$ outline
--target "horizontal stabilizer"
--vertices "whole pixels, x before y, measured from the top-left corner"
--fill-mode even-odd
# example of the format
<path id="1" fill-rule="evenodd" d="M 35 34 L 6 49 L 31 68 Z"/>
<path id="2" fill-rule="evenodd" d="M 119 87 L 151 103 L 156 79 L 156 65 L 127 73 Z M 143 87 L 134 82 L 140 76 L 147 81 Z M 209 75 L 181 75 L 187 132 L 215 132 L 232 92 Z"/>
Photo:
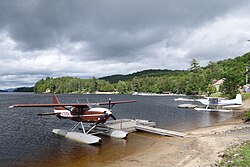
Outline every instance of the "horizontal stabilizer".
<path id="1" fill-rule="evenodd" d="M 10 108 L 14 108 L 14 105 L 10 106 L 8 107 Z"/>
<path id="2" fill-rule="evenodd" d="M 47 113 L 38 113 L 37 115 L 41 116 L 52 115 L 60 115 L 60 113 L 54 113 L 51 112 Z"/>

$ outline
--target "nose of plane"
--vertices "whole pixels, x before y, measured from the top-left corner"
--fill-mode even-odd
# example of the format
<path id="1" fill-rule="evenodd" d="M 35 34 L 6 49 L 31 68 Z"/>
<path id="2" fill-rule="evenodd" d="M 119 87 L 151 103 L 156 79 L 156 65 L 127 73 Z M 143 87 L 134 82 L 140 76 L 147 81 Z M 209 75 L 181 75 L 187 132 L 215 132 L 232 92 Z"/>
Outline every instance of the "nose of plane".
<path id="1" fill-rule="evenodd" d="M 105 112 L 109 115 L 113 114 L 112 113 L 112 110 L 108 110 Z"/>
<path id="2" fill-rule="evenodd" d="M 116 120 L 115 116 L 112 114 L 112 110 L 110 109 L 109 108 L 106 112 L 106 114 L 113 118 L 115 120 Z"/>

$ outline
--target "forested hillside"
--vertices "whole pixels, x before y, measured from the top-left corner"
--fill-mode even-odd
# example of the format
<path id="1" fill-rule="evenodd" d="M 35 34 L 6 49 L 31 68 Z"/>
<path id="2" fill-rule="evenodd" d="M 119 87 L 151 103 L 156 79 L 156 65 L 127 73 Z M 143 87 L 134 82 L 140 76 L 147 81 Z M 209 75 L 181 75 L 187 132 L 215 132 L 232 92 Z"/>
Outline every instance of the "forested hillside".
<path id="1" fill-rule="evenodd" d="M 14 88 L 13 92 L 34 92 L 34 87 L 20 87 L 15 89 Z"/>
<path id="2" fill-rule="evenodd" d="M 182 73 L 186 71 L 180 70 L 170 70 L 164 69 L 166 70 L 156 69 L 149 69 L 151 70 L 146 70 L 126 75 L 114 75 L 100 78 L 98 79 L 109 81 L 111 83 L 116 83 L 120 81 L 121 80 L 126 81 L 131 80 L 136 77 L 154 77 L 169 76 L 182 74 Z"/>
<path id="3" fill-rule="evenodd" d="M 211 62 L 205 67 L 200 67 L 198 61 L 194 59 L 190 61 L 190 68 L 184 71 L 176 70 L 175 71 L 169 70 L 147 70 L 127 75 L 115 75 L 101 78 L 83 79 L 75 78 L 71 77 L 53 78 L 48 77 L 37 82 L 35 86 L 35 92 L 51 92 L 53 84 L 55 93 L 68 93 L 72 92 L 77 93 L 92 93 L 96 91 L 115 91 L 120 93 L 143 92 L 161 93 L 166 92 L 189 94 L 200 94 L 213 93 L 215 90 L 212 83 L 216 80 L 224 78 L 225 80 L 223 85 L 220 89 L 221 92 L 230 96 L 234 96 L 237 92 L 239 87 L 245 84 L 245 71 L 250 62 L 250 52 L 242 56 L 217 62 Z"/>

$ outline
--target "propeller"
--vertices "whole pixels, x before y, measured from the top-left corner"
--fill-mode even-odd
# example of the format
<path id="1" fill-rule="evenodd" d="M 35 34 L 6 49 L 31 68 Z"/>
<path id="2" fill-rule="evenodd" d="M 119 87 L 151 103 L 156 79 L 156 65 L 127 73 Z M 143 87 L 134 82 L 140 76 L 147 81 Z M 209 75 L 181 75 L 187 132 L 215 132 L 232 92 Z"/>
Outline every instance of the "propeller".
<path id="1" fill-rule="evenodd" d="M 108 105 L 108 108 L 110 112 L 109 116 L 113 119 L 116 120 L 116 117 L 112 114 L 111 107 L 112 109 L 113 105 L 111 105 L 111 99 L 110 97 L 108 103 L 109 101 Z"/>
<path id="2" fill-rule="evenodd" d="M 113 119 L 116 120 L 116 117 L 112 114 L 112 110 L 110 109 L 114 106 L 111 104 L 111 98 L 109 98 L 108 103 L 108 110 L 104 112 L 104 114 L 99 117 L 100 119 L 101 120 L 105 118 L 105 116 L 109 116 Z"/>
<path id="3" fill-rule="evenodd" d="M 100 119 L 101 120 L 105 118 L 106 116 L 110 116 L 112 119 L 116 120 L 116 117 L 113 115 L 111 110 L 109 109 L 103 113 L 104 114 L 99 117 Z"/>

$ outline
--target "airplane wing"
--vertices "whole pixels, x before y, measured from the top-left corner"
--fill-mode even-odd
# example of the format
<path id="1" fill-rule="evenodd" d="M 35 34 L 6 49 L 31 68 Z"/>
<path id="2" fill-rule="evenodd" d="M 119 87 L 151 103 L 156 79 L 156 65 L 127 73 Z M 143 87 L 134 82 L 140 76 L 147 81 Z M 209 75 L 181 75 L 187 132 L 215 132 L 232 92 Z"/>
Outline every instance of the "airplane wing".
<path id="1" fill-rule="evenodd" d="M 50 104 L 16 104 L 9 106 L 9 108 L 20 107 L 80 107 L 78 108 L 82 107 L 86 107 L 90 105 L 97 105 L 95 106 L 103 105 L 107 105 L 111 104 L 112 105 L 126 103 L 136 102 L 136 100 L 128 100 L 124 101 L 119 101 L 109 102 L 93 103 L 86 104 L 84 103 L 81 104 L 77 103 L 66 103 L 52 104 L 54 103 Z"/>
<path id="2" fill-rule="evenodd" d="M 91 103 L 91 105 L 98 105 L 96 106 L 103 105 L 107 105 L 111 104 L 112 105 L 125 103 L 129 103 L 136 102 L 136 100 L 127 100 L 123 101 L 120 101 L 106 102 L 95 103 Z"/>
<path id="3" fill-rule="evenodd" d="M 9 106 L 9 108 L 20 107 L 70 107 L 68 106 L 77 107 L 84 107 L 89 106 L 88 104 L 84 104 L 72 103 L 62 103 L 58 104 L 15 104 L 11 106 Z"/>

